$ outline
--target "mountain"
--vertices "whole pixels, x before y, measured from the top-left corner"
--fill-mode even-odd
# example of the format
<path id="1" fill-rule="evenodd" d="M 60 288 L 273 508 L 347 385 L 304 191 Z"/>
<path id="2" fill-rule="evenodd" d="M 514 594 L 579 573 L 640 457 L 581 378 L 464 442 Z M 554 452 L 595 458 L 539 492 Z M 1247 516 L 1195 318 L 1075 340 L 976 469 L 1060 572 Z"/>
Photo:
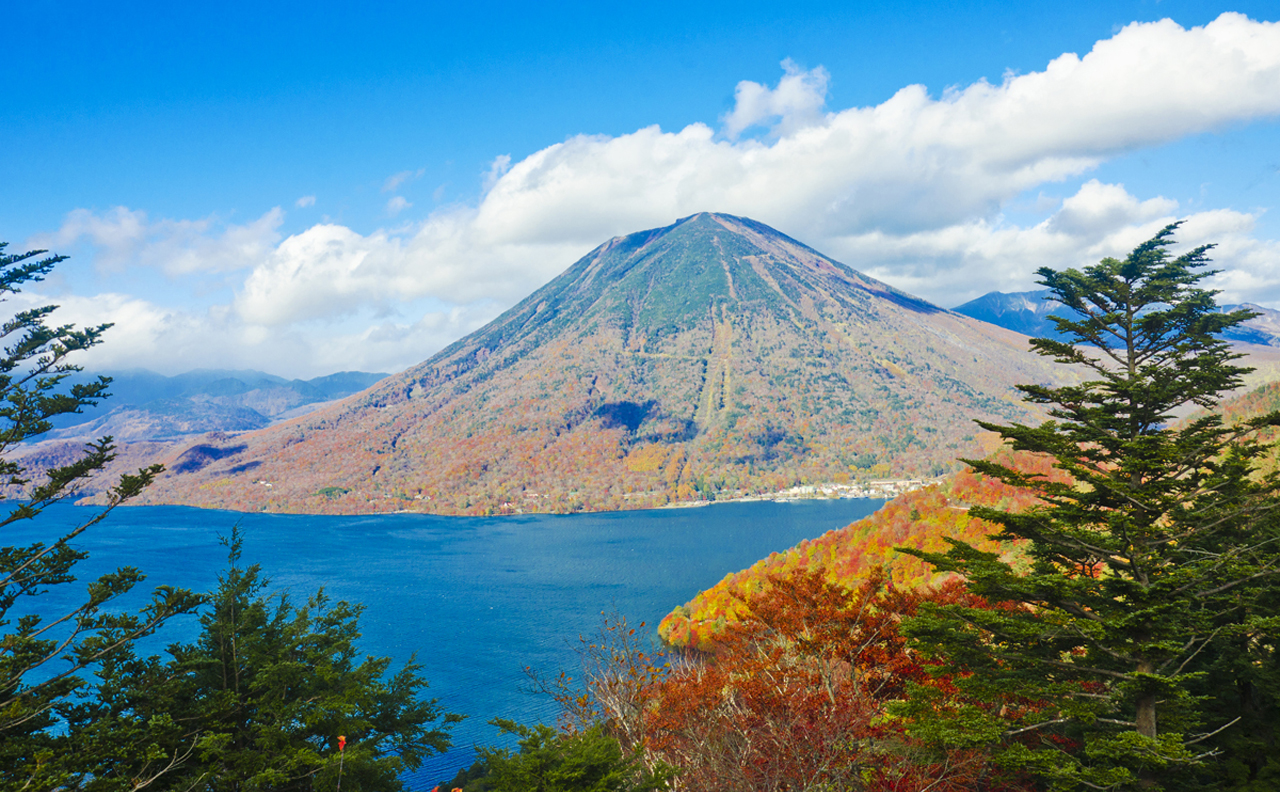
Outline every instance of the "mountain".
<path id="1" fill-rule="evenodd" d="M 53 421 L 55 428 L 44 440 L 89 439 L 109 435 L 126 442 L 162 439 L 213 431 L 238 432 L 261 428 L 363 390 L 388 376 L 380 373 L 342 372 L 309 380 L 291 380 L 257 371 L 201 369 L 170 377 L 140 369 L 100 373 L 112 378 L 110 398 L 77 414 L 60 416 Z M 99 373 L 82 373 L 72 378 L 72 382 L 95 381 Z"/>
<path id="2" fill-rule="evenodd" d="M 1045 299 L 1050 292 L 1045 290 L 1011 293 L 993 292 L 954 308 L 955 312 L 1034 337 L 1059 338 L 1056 328 L 1050 317 L 1054 315 L 1070 318 L 1076 313 L 1054 301 Z M 1233 342 L 1263 346 L 1280 347 L 1280 312 L 1250 303 L 1219 306 L 1219 310 L 1226 312 L 1246 308 L 1260 315 L 1224 332 L 1223 337 Z"/>
<path id="3" fill-rule="evenodd" d="M 1011 393 L 1013 383 L 1050 381 L 1062 373 L 1027 351 L 1026 337 L 944 309 L 876 281 L 756 221 L 722 214 L 698 214 L 663 227 L 609 240 L 488 325 L 420 364 L 338 404 L 294 420 L 240 435 L 198 438 L 164 452 L 169 471 L 140 501 L 252 510 L 327 512 L 410 510 L 463 513 L 633 508 L 775 491 L 800 483 L 937 475 L 955 468 L 955 458 L 978 448 L 973 418 L 1001 421 L 1036 419 Z"/>
<path id="4" fill-rule="evenodd" d="M 1048 289 L 1043 290 L 1013 293 L 991 292 L 981 297 L 954 308 L 955 312 L 1033 337 L 1056 337 L 1055 326 L 1049 318 L 1050 315 L 1068 316 L 1074 313 L 1057 302 L 1044 299 L 1049 293 Z"/>
<path id="5" fill-rule="evenodd" d="M 1280 312 L 1250 303 L 1244 303 L 1236 305 L 1224 305 L 1219 308 L 1224 312 L 1242 309 L 1253 311 L 1259 315 L 1225 332 L 1222 337 L 1242 343 L 1276 347 L 1280 347 Z"/>

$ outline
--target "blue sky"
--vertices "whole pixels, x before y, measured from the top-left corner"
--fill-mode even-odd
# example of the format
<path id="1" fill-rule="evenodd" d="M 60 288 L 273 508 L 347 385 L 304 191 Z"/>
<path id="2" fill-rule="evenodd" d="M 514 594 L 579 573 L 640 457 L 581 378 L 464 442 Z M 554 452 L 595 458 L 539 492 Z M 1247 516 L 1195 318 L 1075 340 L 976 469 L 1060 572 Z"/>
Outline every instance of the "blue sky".
<path id="1" fill-rule="evenodd" d="M 343 369 L 394 370 L 415 363 L 491 318 L 604 240 L 706 209 L 753 216 L 875 276 L 949 307 L 990 290 L 1028 289 L 1036 266 L 1076 266 L 1125 251 L 1168 220 L 1186 218 L 1186 242 L 1217 241 L 1224 298 L 1280 306 L 1280 28 L 1275 4 L 1166 2 L 1155 3 L 641 4 L 621 10 L 578 4 L 275 5 L 27 3 L 6 12 L 9 51 L 0 72 L 0 241 L 73 255 L 55 277 L 17 299 L 63 304 L 63 321 L 117 323 L 88 365 L 180 371 L 199 365 L 257 368 L 307 377 Z"/>

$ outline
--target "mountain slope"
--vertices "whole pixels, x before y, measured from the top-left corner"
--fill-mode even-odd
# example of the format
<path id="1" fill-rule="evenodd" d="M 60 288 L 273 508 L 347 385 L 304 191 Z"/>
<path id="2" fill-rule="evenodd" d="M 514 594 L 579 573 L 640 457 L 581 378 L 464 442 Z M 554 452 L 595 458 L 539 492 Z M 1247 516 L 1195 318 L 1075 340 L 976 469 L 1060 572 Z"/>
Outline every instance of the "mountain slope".
<path id="1" fill-rule="evenodd" d="M 769 584 L 771 579 L 786 579 L 800 571 L 820 571 L 832 581 L 853 589 L 877 567 L 886 567 L 894 586 L 906 587 L 935 584 L 946 578 L 920 559 L 896 552 L 896 547 L 911 547 L 933 552 L 946 550 L 948 539 L 960 539 L 984 551 L 1002 554 L 1006 560 L 1026 561 L 1017 544 L 996 542 L 988 538 L 999 532 L 999 526 L 968 515 L 971 506 L 987 506 L 1017 512 L 1029 509 L 1037 502 L 1030 492 L 980 475 L 967 468 L 948 475 L 932 486 L 900 495 L 886 503 L 882 509 L 858 521 L 764 558 L 744 570 L 729 573 L 719 582 L 670 612 L 659 625 L 660 636 L 672 645 L 707 648 L 714 637 L 739 616 L 745 596 Z M 1280 382 L 1273 381 L 1253 390 L 1228 396 L 1214 410 L 1230 426 L 1280 409 Z M 1052 457 L 1012 451 L 993 434 L 988 436 L 990 458 L 1021 471 L 1066 483 L 1070 477 L 1052 466 Z M 1259 474 L 1272 475 L 1280 468 L 1280 428 L 1262 429 L 1255 439 L 1271 448 L 1259 462 Z"/>
<path id="2" fill-rule="evenodd" d="M 448 513 L 625 508 L 780 489 L 797 483 L 891 476 L 933 476 L 952 468 L 954 457 L 975 448 L 974 417 L 1006 422 L 1033 418 L 1011 394 L 1012 384 L 1061 376 L 1027 349 L 1026 337 L 942 309 L 876 281 L 753 220 L 702 213 L 665 227 L 610 240 L 488 325 L 413 368 L 329 409 L 256 432 L 179 448 L 169 455 L 171 473 L 149 490 L 143 501 L 247 509 L 354 512 L 409 508 Z"/>
<path id="3" fill-rule="evenodd" d="M 801 571 L 820 571 L 828 580 L 853 589 L 881 566 L 886 570 L 894 587 L 906 588 L 937 584 L 950 575 L 940 575 L 920 559 L 896 552 L 896 547 L 911 547 L 931 552 L 946 551 L 950 538 L 965 541 L 982 551 L 996 553 L 1014 564 L 1026 561 L 1018 545 L 990 540 L 1000 527 L 968 515 L 968 508 L 977 505 L 1015 510 L 1028 509 L 1037 502 L 1028 492 L 985 478 L 967 469 L 950 474 L 931 486 L 899 495 L 878 511 L 847 526 L 801 542 L 789 549 L 775 553 L 742 570 L 728 573 L 722 580 L 667 615 L 658 626 L 661 637 L 671 645 L 706 649 L 727 623 L 739 619 L 744 598 L 770 584 L 771 579 L 787 579 Z M 1052 460 L 993 447 L 994 458 L 1021 471 L 1064 482 L 1070 480 L 1051 466 Z M 999 440 L 991 434 L 993 446 Z"/>

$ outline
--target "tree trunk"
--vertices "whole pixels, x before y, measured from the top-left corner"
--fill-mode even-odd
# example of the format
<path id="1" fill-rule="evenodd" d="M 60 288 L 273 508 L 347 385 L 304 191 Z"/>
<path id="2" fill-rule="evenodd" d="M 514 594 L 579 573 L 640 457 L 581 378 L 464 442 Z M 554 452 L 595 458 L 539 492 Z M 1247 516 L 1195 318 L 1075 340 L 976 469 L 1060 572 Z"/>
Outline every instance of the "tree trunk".
<path id="1" fill-rule="evenodd" d="M 1136 727 L 1139 734 L 1154 739 L 1157 735 L 1156 698 L 1153 694 L 1141 697 L 1137 700 Z"/>
<path id="2" fill-rule="evenodd" d="M 1136 729 L 1142 736 L 1154 739 L 1157 735 L 1157 697 L 1153 694 L 1146 694 L 1139 697 L 1136 702 Z M 1154 664 L 1148 660 L 1139 660 L 1136 672 L 1142 674 L 1149 674 L 1154 672 Z"/>

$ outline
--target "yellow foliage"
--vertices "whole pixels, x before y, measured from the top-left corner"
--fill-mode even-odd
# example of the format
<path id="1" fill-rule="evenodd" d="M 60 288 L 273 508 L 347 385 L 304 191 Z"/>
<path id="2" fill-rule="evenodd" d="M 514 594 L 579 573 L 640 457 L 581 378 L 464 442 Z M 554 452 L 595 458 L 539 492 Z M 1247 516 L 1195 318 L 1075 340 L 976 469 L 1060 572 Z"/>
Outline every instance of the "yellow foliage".
<path id="1" fill-rule="evenodd" d="M 668 448 L 660 444 L 647 444 L 633 449 L 627 456 L 625 462 L 627 469 L 633 472 L 646 473 L 659 471 L 668 457 Z"/>

